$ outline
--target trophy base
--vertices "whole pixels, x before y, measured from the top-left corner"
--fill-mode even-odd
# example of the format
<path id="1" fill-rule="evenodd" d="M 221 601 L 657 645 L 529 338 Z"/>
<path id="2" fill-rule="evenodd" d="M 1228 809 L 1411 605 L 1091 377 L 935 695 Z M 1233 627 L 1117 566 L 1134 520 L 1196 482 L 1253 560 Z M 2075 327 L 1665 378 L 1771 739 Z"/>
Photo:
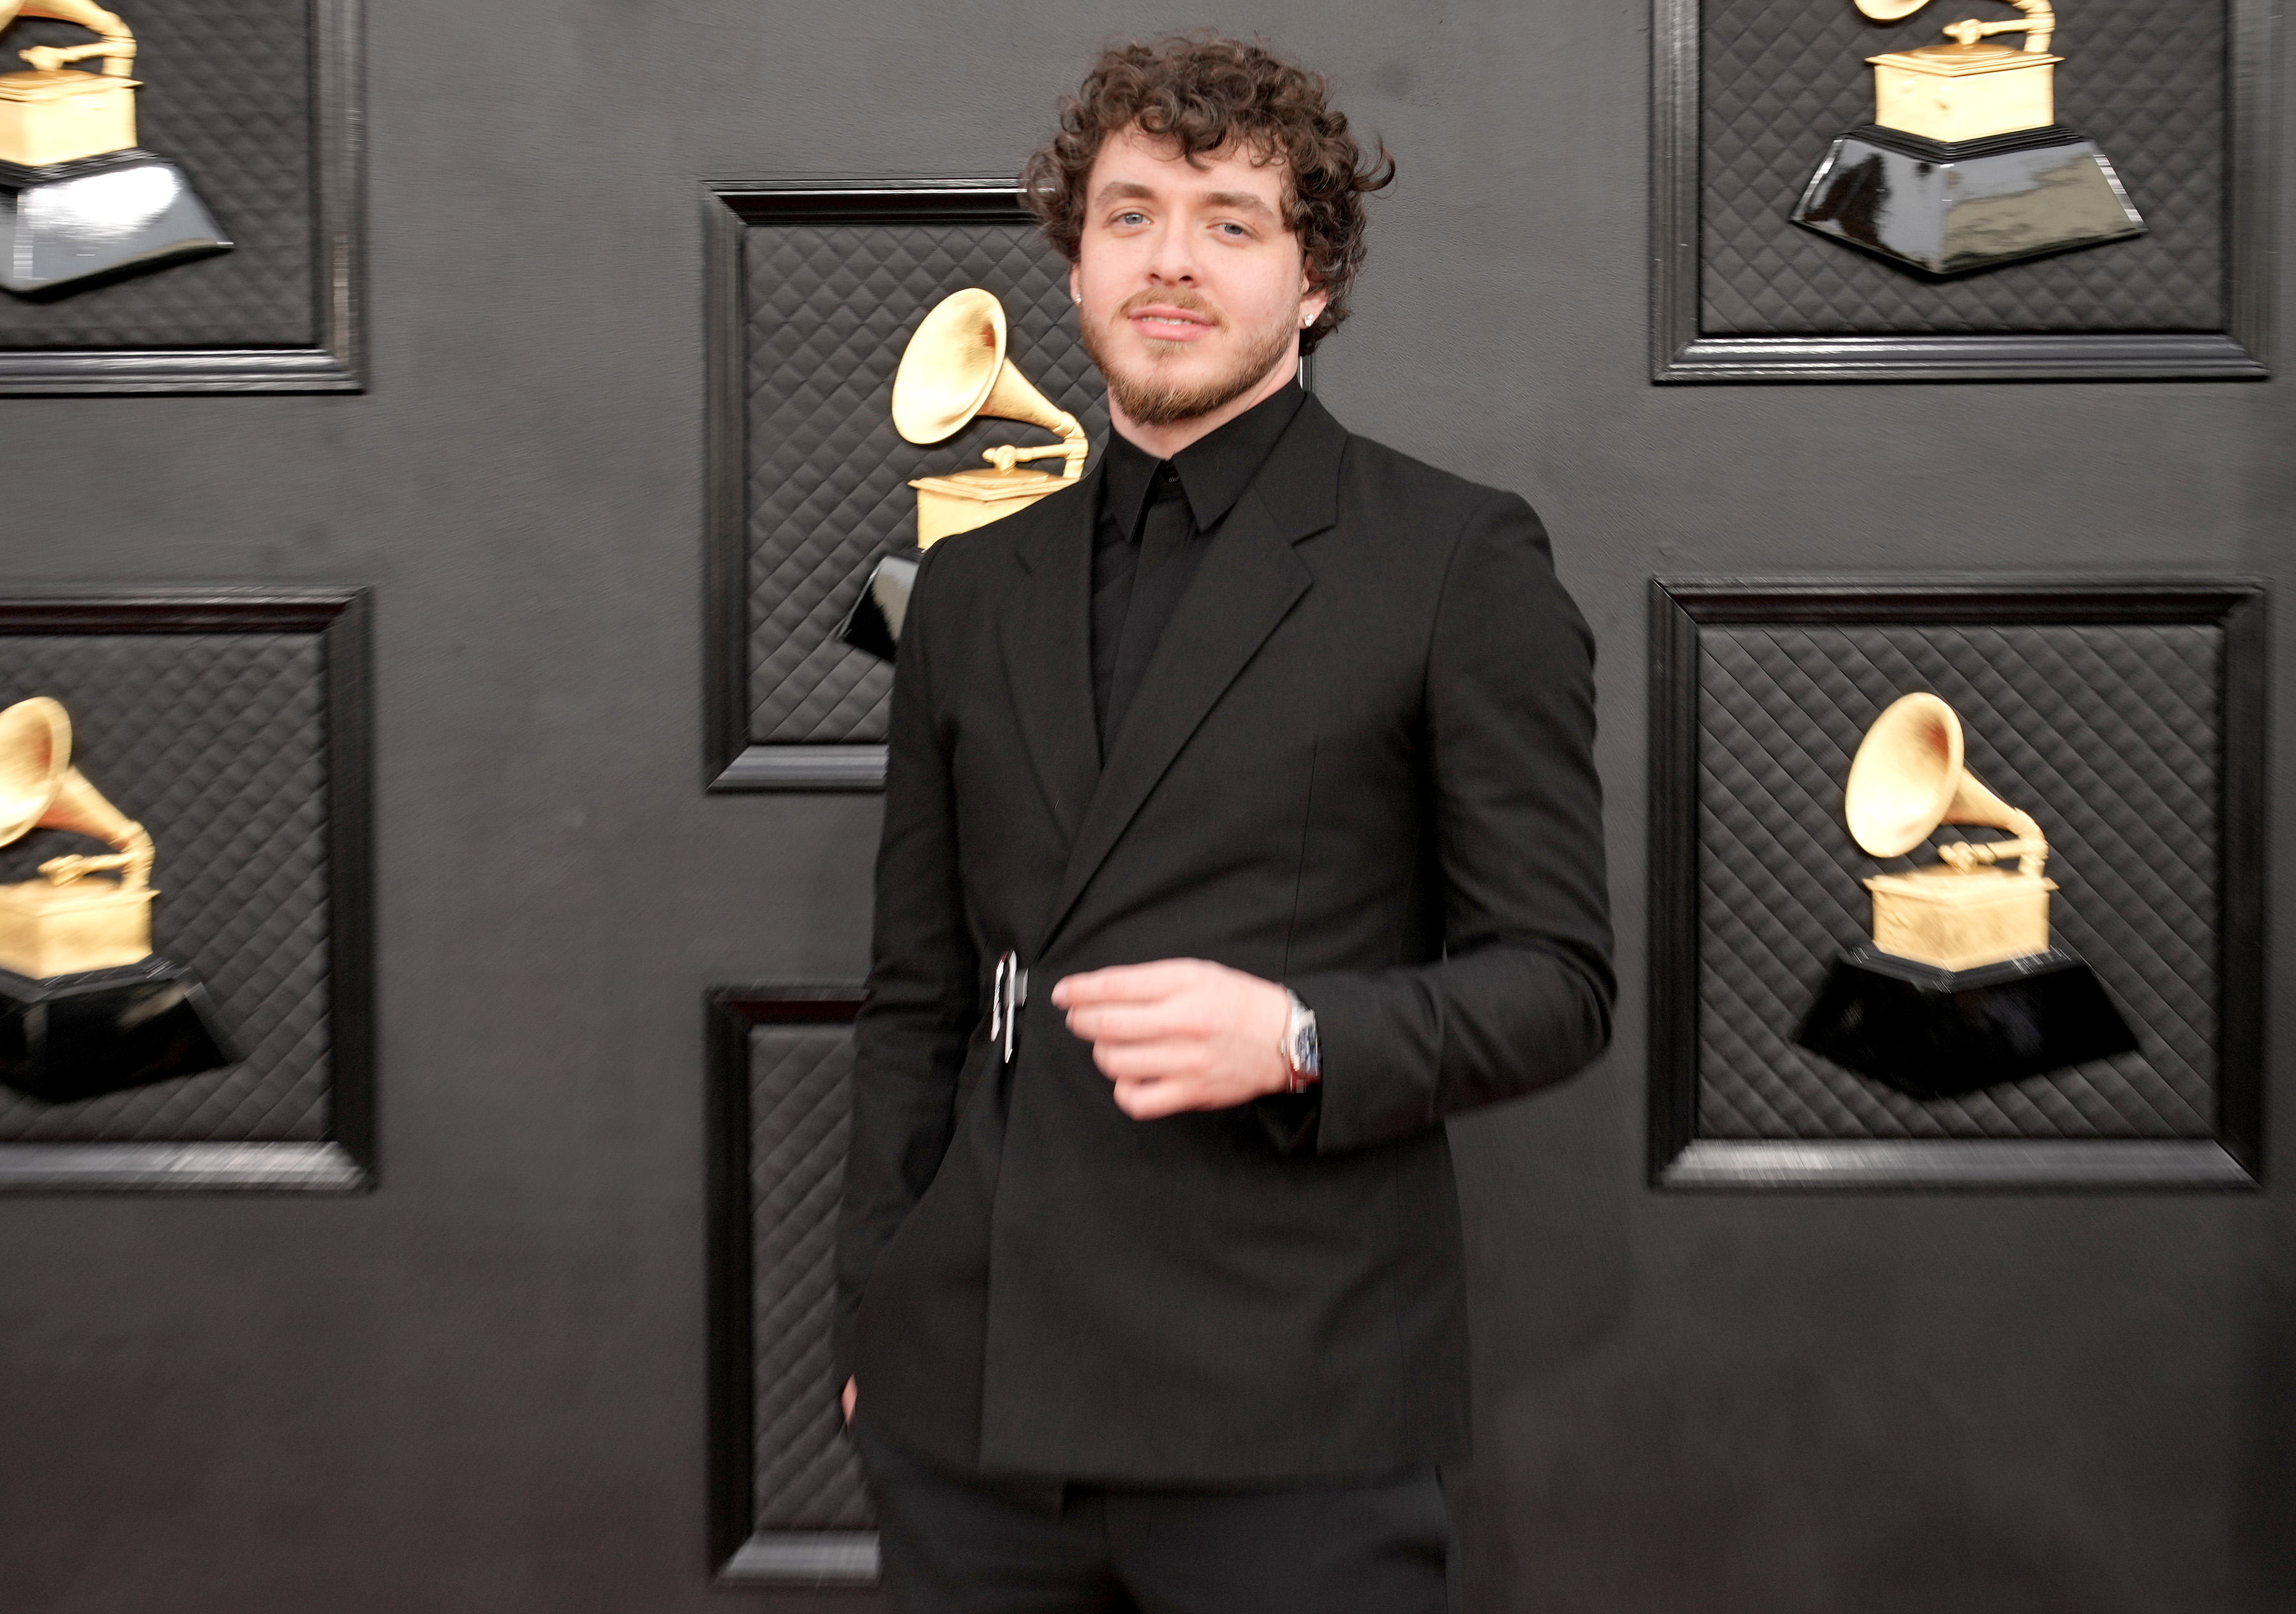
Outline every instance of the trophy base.
<path id="1" fill-rule="evenodd" d="M 1949 971 L 1960 971 L 2046 954 L 2050 949 L 2050 894 L 2058 889 L 2054 881 L 1996 868 L 1981 868 L 1964 873 L 1944 865 L 1930 865 L 1909 873 L 1874 876 L 1863 881 L 1873 898 L 1873 941 L 1877 953 Z"/>
<path id="2" fill-rule="evenodd" d="M 889 661 L 897 660 L 898 643 L 920 560 L 916 552 L 887 555 L 879 561 L 853 606 L 834 632 L 843 643 Z"/>
<path id="3" fill-rule="evenodd" d="M 942 538 L 975 528 L 1007 516 L 1073 483 L 1061 475 L 1018 468 L 1007 471 L 985 468 L 915 479 L 908 484 L 918 491 L 918 547 L 925 550 Z"/>
<path id="4" fill-rule="evenodd" d="M 28 297 L 53 295 L 142 272 L 180 259 L 231 250 L 234 246 L 176 163 L 132 149 L 37 168 L 0 161 L 0 288 Z"/>
<path id="5" fill-rule="evenodd" d="M 0 887 L 0 971 L 39 980 L 132 965 L 151 955 L 151 911 L 157 891 L 146 886 L 128 889 L 107 879 L 84 879 L 56 884 L 43 879 Z"/>
<path id="6" fill-rule="evenodd" d="M 198 973 L 184 964 L 156 955 L 135 965 L 37 980 L 0 970 L 0 1084 L 41 1102 L 62 1104 L 220 1068 L 242 1057 Z"/>
<path id="7" fill-rule="evenodd" d="M 1840 957 L 1794 1039 L 1798 1045 L 1917 1099 L 1950 1097 L 2086 1061 L 2134 1051 L 2137 1042 L 2087 963 L 2063 949 L 1957 972 L 1939 969 L 1864 946 Z"/>
<path id="8" fill-rule="evenodd" d="M 2111 162 L 2095 143 L 2062 124 L 1950 143 L 1871 124 L 1837 137 L 1791 216 L 1794 224 L 1931 274 L 1947 275 L 2144 233 L 2148 226 L 2129 202 Z"/>

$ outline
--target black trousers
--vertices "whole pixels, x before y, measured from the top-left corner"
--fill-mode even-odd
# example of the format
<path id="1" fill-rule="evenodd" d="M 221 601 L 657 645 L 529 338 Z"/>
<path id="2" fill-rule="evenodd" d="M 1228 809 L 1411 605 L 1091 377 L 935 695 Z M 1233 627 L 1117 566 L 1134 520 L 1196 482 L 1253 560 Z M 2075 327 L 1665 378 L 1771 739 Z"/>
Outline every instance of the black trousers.
<path id="1" fill-rule="evenodd" d="M 857 1421 L 856 1431 L 878 1508 L 884 1585 L 893 1614 L 1439 1614 L 1456 1610 L 1456 1552 L 1443 1494 L 1432 1469 L 1281 1490 L 1192 1490 L 1081 1485 L 1009 1485 L 956 1477 L 927 1466 Z"/>

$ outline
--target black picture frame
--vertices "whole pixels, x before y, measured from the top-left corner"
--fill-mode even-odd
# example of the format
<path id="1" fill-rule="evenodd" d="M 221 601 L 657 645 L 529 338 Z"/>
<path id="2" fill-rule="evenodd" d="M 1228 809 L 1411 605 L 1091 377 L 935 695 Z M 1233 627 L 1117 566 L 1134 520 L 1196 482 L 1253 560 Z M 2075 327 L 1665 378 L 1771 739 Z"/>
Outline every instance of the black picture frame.
<path id="1" fill-rule="evenodd" d="M 1959 576 L 1935 578 L 1820 577 L 1797 578 L 1654 578 L 1650 586 L 1649 1024 L 1648 1176 L 1653 1187 L 1673 1190 L 1980 1189 L 2253 1189 L 2262 1183 L 2267 591 L 2248 578 L 2071 579 Z M 2174 624 L 2213 625 L 2223 632 L 2219 955 L 2219 1112 L 2214 1138 L 2175 1141 L 1722 1140 L 1698 1136 L 1700 976 L 1700 630 L 1710 625 Z"/>
<path id="2" fill-rule="evenodd" d="M 367 352 L 365 327 L 365 226 L 362 0 L 308 0 L 313 31 L 310 52 L 314 304 L 317 327 L 313 345 L 296 348 L 0 348 L 0 396 L 248 392 L 356 392 L 364 390 Z"/>
<path id="3" fill-rule="evenodd" d="M 182 590 L 17 586 L 0 594 L 0 635 L 313 634 L 319 637 L 323 664 L 326 760 L 331 1138 L 317 1143 L 14 1143 L 0 1144 L 0 1192 L 99 1191 L 160 1192 L 243 1191 L 359 1192 L 374 1187 L 377 1167 L 371 707 L 372 600 L 366 588 L 244 587 Z"/>
<path id="4" fill-rule="evenodd" d="M 889 182 L 712 182 L 702 188 L 706 356 L 703 722 L 704 787 L 711 792 L 878 791 L 884 785 L 886 747 L 874 744 L 755 743 L 750 733 L 749 545 L 742 252 L 745 231 L 760 225 L 1026 225 L 1032 222 L 1011 179 L 927 178 Z M 1313 390 L 1312 365 L 1302 360 L 1300 384 Z"/>
<path id="5" fill-rule="evenodd" d="M 2208 380 L 2259 380 L 2267 377 L 2272 326 L 2273 203 L 2271 129 L 2276 75 L 2272 10 L 2264 0 L 2227 0 L 2225 326 L 2217 332 L 1935 334 L 1707 335 L 1701 327 L 1702 0 L 1652 0 L 1651 374 L 1660 383 L 1806 381 Z"/>
<path id="6" fill-rule="evenodd" d="M 704 615 L 704 787 L 710 791 L 873 791 L 883 788 L 886 747 L 882 744 L 758 744 L 750 739 L 749 579 L 742 258 L 744 233 L 752 225 L 781 224 L 862 225 L 1025 224 L 1029 217 L 1011 180 L 947 178 L 865 184 L 718 183 L 704 187 L 706 403 Z"/>
<path id="7" fill-rule="evenodd" d="M 861 982 L 763 982 L 711 987 L 704 996 L 708 1095 L 709 1521 L 713 1580 L 720 1587 L 869 1585 L 878 1577 L 879 1548 L 875 1531 L 768 1531 L 757 1528 L 753 1217 L 750 1167 L 750 1032 L 758 1025 L 850 1025 L 863 1004 Z"/>

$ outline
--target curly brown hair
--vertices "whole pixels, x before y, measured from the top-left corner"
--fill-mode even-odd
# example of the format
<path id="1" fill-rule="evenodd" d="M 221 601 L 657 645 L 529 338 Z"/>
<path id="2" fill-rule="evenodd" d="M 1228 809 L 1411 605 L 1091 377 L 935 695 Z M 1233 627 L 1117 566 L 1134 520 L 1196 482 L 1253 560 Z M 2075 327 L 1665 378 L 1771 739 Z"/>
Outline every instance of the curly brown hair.
<path id="1" fill-rule="evenodd" d="M 1392 182 L 1396 165 L 1382 142 L 1374 159 L 1350 134 L 1345 116 L 1331 108 L 1329 80 L 1280 59 L 1260 45 L 1208 34 L 1193 34 L 1112 46 L 1102 53 L 1076 94 L 1062 98 L 1059 132 L 1028 160 L 1021 176 L 1021 193 L 1048 239 L 1073 263 L 1078 258 L 1090 169 L 1106 139 L 1130 127 L 1173 143 L 1192 164 L 1237 145 L 1262 162 L 1282 160 L 1286 169 L 1287 225 L 1299 240 L 1312 283 L 1328 296 L 1323 313 L 1300 336 L 1301 352 L 1309 352 L 1348 317 L 1349 291 L 1365 255 L 1365 196 Z"/>

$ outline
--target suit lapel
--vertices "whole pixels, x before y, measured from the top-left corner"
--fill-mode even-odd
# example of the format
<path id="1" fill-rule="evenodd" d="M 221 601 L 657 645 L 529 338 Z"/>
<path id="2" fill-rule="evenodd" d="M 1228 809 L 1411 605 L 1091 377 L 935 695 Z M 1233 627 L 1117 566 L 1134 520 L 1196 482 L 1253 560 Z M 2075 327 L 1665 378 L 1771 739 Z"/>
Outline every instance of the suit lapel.
<path id="1" fill-rule="evenodd" d="M 1020 729 L 1042 791 L 1066 841 L 1072 846 L 1100 770 L 1089 642 L 1093 522 L 1098 507 L 1100 471 L 1097 466 L 1075 493 L 1053 495 L 1040 531 L 1018 543 L 1014 553 L 1018 575 L 1000 606 L 998 627 L 1003 660 Z"/>
<path id="2" fill-rule="evenodd" d="M 1214 537 L 1154 652 L 1070 844 L 1062 885 L 1037 950 L 1041 954 L 1187 741 L 1312 583 L 1312 573 L 1292 548 L 1299 539 L 1331 525 L 1334 518 L 1337 470 L 1346 434 L 1311 396 Z M 1083 655 L 1088 737 L 1091 731 L 1088 650 Z"/>

